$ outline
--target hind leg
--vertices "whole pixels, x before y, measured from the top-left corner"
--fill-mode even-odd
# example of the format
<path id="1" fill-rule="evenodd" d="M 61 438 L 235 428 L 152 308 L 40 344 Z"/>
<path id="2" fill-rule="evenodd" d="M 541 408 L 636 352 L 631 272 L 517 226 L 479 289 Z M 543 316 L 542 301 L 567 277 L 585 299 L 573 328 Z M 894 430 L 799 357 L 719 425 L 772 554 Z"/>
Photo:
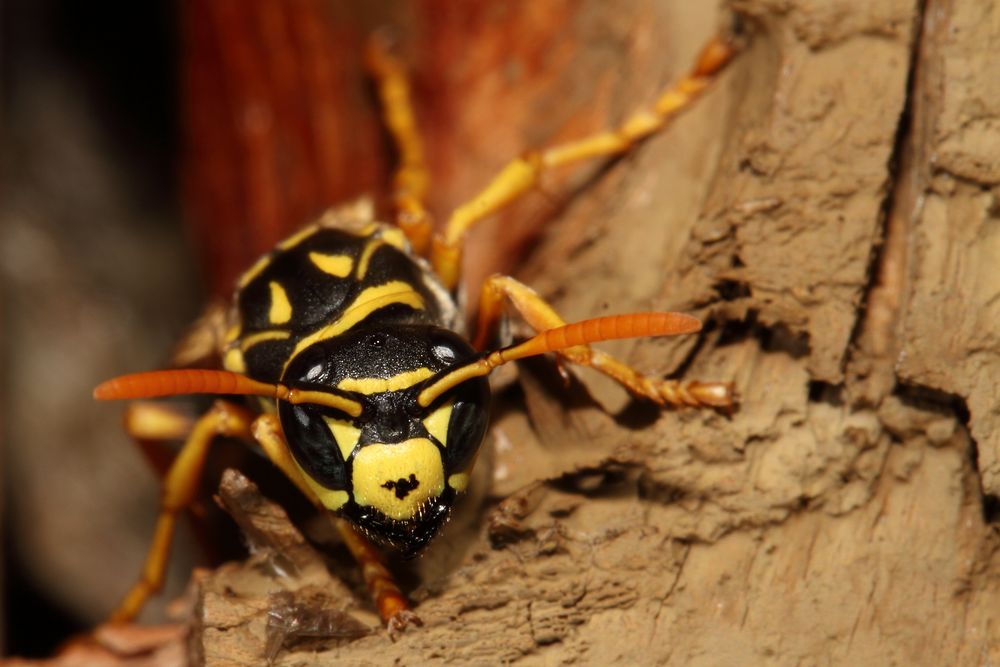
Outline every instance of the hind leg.
<path id="1" fill-rule="evenodd" d="M 420 255 L 425 255 L 429 247 L 433 224 L 425 203 L 430 180 L 422 141 L 417 126 L 410 95 L 410 87 L 403 64 L 391 53 L 385 40 L 376 34 L 370 39 L 366 52 L 367 66 L 375 81 L 382 108 L 383 120 L 396 146 L 399 163 L 393 178 L 393 199 L 396 212 L 396 223 L 407 237 L 415 252 Z"/>
<path id="2" fill-rule="evenodd" d="M 471 227 L 509 204 L 537 185 L 547 171 L 591 159 L 612 157 L 628 152 L 640 141 L 664 128 L 670 119 L 686 108 L 709 87 L 735 55 L 738 49 L 732 36 L 716 36 L 705 45 L 690 72 L 661 94 L 651 109 L 640 110 L 632 115 L 619 127 L 539 151 L 530 152 L 508 163 L 485 188 L 455 210 L 448 219 L 442 234 L 435 235 L 432 241 L 431 263 L 447 287 L 454 288 L 458 281 L 463 239 Z"/>

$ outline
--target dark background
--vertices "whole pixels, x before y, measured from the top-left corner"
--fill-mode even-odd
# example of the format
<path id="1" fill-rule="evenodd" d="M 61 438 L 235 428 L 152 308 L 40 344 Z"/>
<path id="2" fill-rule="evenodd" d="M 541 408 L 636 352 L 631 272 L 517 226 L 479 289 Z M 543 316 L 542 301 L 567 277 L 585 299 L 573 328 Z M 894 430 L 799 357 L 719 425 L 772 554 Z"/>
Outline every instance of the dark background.
<path id="1" fill-rule="evenodd" d="M 107 611 L 91 604 L 103 588 L 114 586 L 113 598 L 121 593 L 114 579 L 131 568 L 119 542 L 100 531 L 120 513 L 142 515 L 136 498 L 111 492 L 125 507 L 106 505 L 99 499 L 109 491 L 108 463 L 99 456 L 106 445 L 134 477 L 149 475 L 134 452 L 117 434 L 118 408 L 95 408 L 87 396 L 95 377 L 161 361 L 169 342 L 196 310 L 197 278 L 180 231 L 177 169 L 178 141 L 177 6 L 169 2 L 74 3 L 55 0 L 10 0 L 2 4 L 2 145 L 3 202 L 0 208 L 0 283 L 2 290 L 4 601 L 5 654 L 46 655 L 69 633 L 85 629 Z M 103 556 L 95 556 L 94 543 L 106 546 Z"/>

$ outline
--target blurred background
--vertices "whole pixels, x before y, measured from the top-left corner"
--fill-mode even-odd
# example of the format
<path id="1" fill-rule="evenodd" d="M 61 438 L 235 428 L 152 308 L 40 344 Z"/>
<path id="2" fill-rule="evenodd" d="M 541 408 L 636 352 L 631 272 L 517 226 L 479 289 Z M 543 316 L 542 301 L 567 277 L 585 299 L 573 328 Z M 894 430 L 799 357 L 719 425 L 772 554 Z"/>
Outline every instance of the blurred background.
<path id="1" fill-rule="evenodd" d="M 410 3 L 241 0 L 85 4 L 56 0 L 8 0 L 0 6 L 2 77 L 0 240 L 0 345 L 2 373 L 4 653 L 46 655 L 69 633 L 88 628 L 106 616 L 136 576 L 152 530 L 158 492 L 157 478 L 120 427 L 121 406 L 93 404 L 91 387 L 114 374 L 165 366 L 172 346 L 209 298 L 226 298 L 234 276 L 273 243 L 330 205 L 368 193 L 385 215 L 392 157 L 362 64 L 362 45 L 372 30 L 388 27 L 412 73 L 415 100 L 434 181 L 429 203 L 439 218 L 482 185 L 506 160 L 526 149 L 595 130 L 650 96 L 649 79 L 668 81 L 694 44 L 661 45 L 649 40 L 656 25 L 712 20 L 637 0 L 612 13 L 596 1 L 452 3 L 441 0 L 415 0 Z M 512 268 L 540 222 L 562 206 L 572 189 L 595 172 L 587 168 L 547 179 L 541 191 L 478 230 L 470 246 L 468 285 L 495 270 Z M 181 591 L 196 557 L 188 534 L 180 534 L 166 594 L 146 611 L 145 620 L 162 618 L 162 603 Z M 621 75 L 622 53 L 628 54 L 636 76 Z"/>
<path id="2" fill-rule="evenodd" d="M 184 239 L 179 220 L 178 16 L 175 2 L 107 3 L 97 6 L 54 0 L 11 0 L 2 4 L 2 201 L 0 205 L 0 309 L 2 344 L 3 532 L 5 652 L 44 655 L 69 632 L 82 629 L 109 611 L 108 600 L 122 593 L 122 574 L 134 568 L 146 538 L 121 527 L 149 521 L 158 494 L 154 475 L 120 431 L 120 406 L 95 406 L 87 396 L 96 377 L 163 363 L 173 341 L 199 307 L 200 277 Z"/>

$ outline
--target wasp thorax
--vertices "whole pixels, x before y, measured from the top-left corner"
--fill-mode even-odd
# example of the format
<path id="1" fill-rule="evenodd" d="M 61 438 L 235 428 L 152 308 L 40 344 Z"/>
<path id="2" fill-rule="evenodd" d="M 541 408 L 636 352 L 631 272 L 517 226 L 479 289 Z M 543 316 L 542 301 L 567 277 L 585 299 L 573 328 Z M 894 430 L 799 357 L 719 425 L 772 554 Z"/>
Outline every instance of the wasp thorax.
<path id="1" fill-rule="evenodd" d="M 489 394 L 487 380 L 478 378 L 455 387 L 426 408 L 417 403 L 418 390 L 426 381 L 476 356 L 474 350 L 456 334 L 436 327 L 408 325 L 356 331 L 316 343 L 302 351 L 287 365 L 282 382 L 291 389 L 341 396 L 362 405 L 360 415 L 351 415 L 323 403 L 279 403 L 279 414 L 291 454 L 323 504 L 356 524 L 373 540 L 412 555 L 424 547 L 446 521 L 457 492 L 463 491 L 487 425 Z"/>

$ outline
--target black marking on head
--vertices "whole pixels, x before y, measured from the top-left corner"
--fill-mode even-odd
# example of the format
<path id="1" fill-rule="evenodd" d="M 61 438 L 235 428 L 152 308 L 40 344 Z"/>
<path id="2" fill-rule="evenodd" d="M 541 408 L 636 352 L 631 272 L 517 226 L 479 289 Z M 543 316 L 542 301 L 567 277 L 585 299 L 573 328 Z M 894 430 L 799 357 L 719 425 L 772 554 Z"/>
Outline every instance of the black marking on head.
<path id="1" fill-rule="evenodd" d="M 416 477 L 412 472 L 408 479 L 402 478 L 395 481 L 390 480 L 385 482 L 381 487 L 391 490 L 395 489 L 395 494 L 398 499 L 402 500 L 412 491 L 419 487 L 419 482 Z"/>

